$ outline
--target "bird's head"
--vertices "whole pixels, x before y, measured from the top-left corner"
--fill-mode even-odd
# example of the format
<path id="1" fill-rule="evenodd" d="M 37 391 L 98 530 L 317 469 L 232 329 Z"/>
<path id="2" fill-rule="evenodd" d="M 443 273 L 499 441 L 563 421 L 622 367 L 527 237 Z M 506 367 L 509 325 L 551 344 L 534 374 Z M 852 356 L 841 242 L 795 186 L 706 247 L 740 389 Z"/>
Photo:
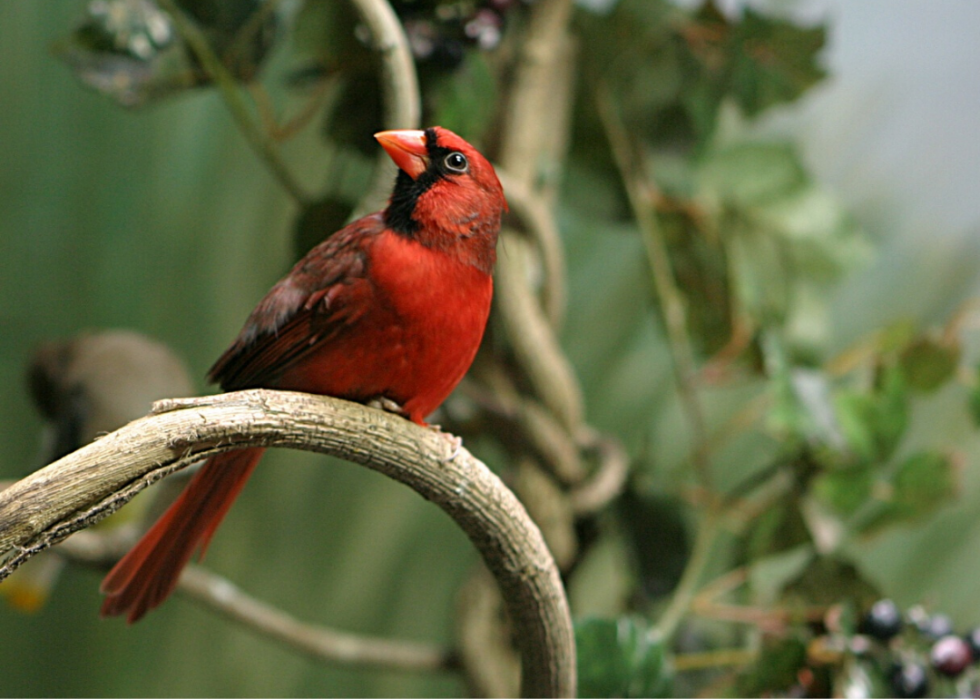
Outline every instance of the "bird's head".
<path id="1" fill-rule="evenodd" d="M 500 183 L 491 164 L 470 144 L 449 130 L 439 127 L 432 127 L 424 130 L 401 130 L 381 132 L 374 135 L 398 166 L 399 171 L 389 205 L 384 214 L 386 224 L 398 233 L 414 238 L 424 245 L 456 254 L 489 273 L 495 261 L 495 248 L 501 217 L 507 206 Z"/>

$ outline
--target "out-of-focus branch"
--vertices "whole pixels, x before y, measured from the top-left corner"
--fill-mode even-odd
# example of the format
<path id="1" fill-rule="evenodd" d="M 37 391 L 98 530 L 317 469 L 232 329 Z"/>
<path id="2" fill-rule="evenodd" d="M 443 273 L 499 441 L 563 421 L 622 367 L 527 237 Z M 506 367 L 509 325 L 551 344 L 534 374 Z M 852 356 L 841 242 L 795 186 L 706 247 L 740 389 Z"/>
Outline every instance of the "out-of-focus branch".
<path id="1" fill-rule="evenodd" d="M 382 101 L 384 113 L 384 123 L 387 128 L 417 128 L 421 117 L 421 104 L 418 81 L 409 43 L 401 24 L 387 0 L 350 0 L 370 33 L 373 46 L 382 56 Z"/>
<path id="2" fill-rule="evenodd" d="M 636 160 L 627 129 L 620 119 L 612 96 L 603 83 L 596 86 L 596 104 L 611 146 L 613 158 L 617 165 L 637 223 L 641 231 L 656 291 L 661 304 L 672 356 L 672 364 L 682 405 L 687 415 L 692 434 L 692 462 L 701 486 L 710 494 L 712 480 L 708 455 L 708 437 L 704 414 L 697 391 L 697 375 L 690 334 L 688 330 L 684 298 L 677 286 L 663 234 L 654 207 L 652 194 L 656 191 Z"/>
<path id="3" fill-rule="evenodd" d="M 562 49 L 568 39 L 568 28 L 573 6 L 572 0 L 539 0 L 532 8 L 527 34 L 522 44 L 502 128 L 499 162 L 515 179 L 529 186 L 537 185 L 543 147 L 554 143 L 557 111 L 571 108 L 567 100 L 563 103 L 554 101 L 555 79 L 567 58 Z M 568 124 L 564 117 L 560 123 Z"/>
<path id="4" fill-rule="evenodd" d="M 569 40 L 568 27 L 572 11 L 572 0 L 541 0 L 532 7 L 527 33 L 521 45 L 502 125 L 498 160 L 515 190 L 525 189 L 529 195 L 535 195 L 542 169 L 553 171 L 558 154 L 546 150 L 564 139 L 553 135 L 558 111 L 570 109 L 569 99 L 559 103 L 552 103 L 555 81 L 561 75 L 568 77 L 566 44 Z M 534 294 L 529 277 L 532 262 L 530 253 L 521 236 L 506 227 L 501 234 L 501 255 L 496 274 L 498 307 L 516 358 L 542 401 L 561 421 L 572 435 L 579 429 L 583 416 L 582 398 L 577 381 L 547 319 L 559 314 L 544 312 Z M 559 124 L 568 124 L 566 119 L 558 118 Z"/>
<path id="5" fill-rule="evenodd" d="M 421 100 L 416 70 L 409 43 L 399 19 L 387 0 L 350 0 L 370 34 L 372 47 L 380 53 L 382 66 L 381 73 L 383 122 L 386 129 L 409 129 L 418 128 L 421 118 Z M 374 184 L 356 207 L 355 216 L 381 207 L 390 189 L 394 174 L 394 167 L 389 158 L 382 152 L 379 156 Z"/>
<path id="6" fill-rule="evenodd" d="M 304 623 L 244 593 L 226 579 L 197 566 L 189 566 L 182 575 L 179 588 L 182 592 L 230 618 L 317 659 L 349 665 L 418 671 L 452 670 L 458 663 L 455 654 L 448 650 L 427 645 L 360 636 Z"/>
<path id="7" fill-rule="evenodd" d="M 522 181 L 512 176 L 501 167 L 497 169 L 497 173 L 506 193 L 507 200 L 511 210 L 521 221 L 523 231 L 527 233 L 534 242 L 540 255 L 544 274 L 542 294 L 542 302 L 548 321 L 553 328 L 560 328 L 564 317 L 567 296 L 565 261 L 559 231 L 551 211 L 545 199 L 535 192 Z"/>
<path id="8" fill-rule="evenodd" d="M 531 252 L 526 238 L 512 229 L 505 228 L 501 233 L 501 260 L 497 267 L 495 278 L 496 303 L 515 357 L 540 399 L 558 418 L 566 430 L 574 434 L 582 424 L 584 410 L 580 388 L 571 366 L 563 352 L 543 310 L 534 293 L 530 280 Z"/>
<path id="9" fill-rule="evenodd" d="M 142 418 L 57 461 L 0 492 L 0 580 L 34 554 L 110 514 L 151 483 L 199 459 L 234 448 L 254 446 L 297 448 L 331 454 L 366 466 L 404 483 L 445 510 L 472 540 L 500 586 L 522 656 L 522 693 L 526 696 L 571 696 L 575 694 L 574 644 L 568 607 L 558 570 L 538 530 L 516 498 L 488 468 L 462 448 L 453 457 L 454 447 L 445 435 L 418 426 L 396 416 L 345 401 L 320 396 L 259 389 L 197 399 L 162 401 L 155 406 L 155 414 Z"/>
<path id="10" fill-rule="evenodd" d="M 388 669 L 418 671 L 456 670 L 458 664 L 456 654 L 449 649 L 418 643 L 394 641 L 340 632 L 333 629 L 301 622 L 286 613 L 248 595 L 225 578 L 193 564 L 186 568 L 178 584 L 178 591 L 253 631 L 278 641 L 321 662 Z M 86 530 L 76 533 L 51 551 L 75 563 L 107 569 L 132 545 L 136 532 L 134 527 L 129 525 L 112 531 Z"/>
<path id="11" fill-rule="evenodd" d="M 581 446 L 586 450 L 595 452 L 598 465 L 588 480 L 580 484 L 569 493 L 570 504 L 576 515 L 590 515 L 598 512 L 607 506 L 622 492 L 629 474 L 629 459 L 624 448 L 615 438 L 586 430 L 585 437 Z"/>

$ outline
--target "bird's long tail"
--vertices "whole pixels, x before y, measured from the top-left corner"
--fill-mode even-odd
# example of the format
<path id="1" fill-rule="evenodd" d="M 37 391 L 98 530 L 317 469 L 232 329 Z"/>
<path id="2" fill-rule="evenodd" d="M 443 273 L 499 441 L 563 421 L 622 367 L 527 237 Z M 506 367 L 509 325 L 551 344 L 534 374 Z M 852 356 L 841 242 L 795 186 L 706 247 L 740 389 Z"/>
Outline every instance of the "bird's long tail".
<path id="1" fill-rule="evenodd" d="M 211 457 L 193 477 L 185 489 L 160 518 L 106 576 L 100 589 L 106 596 L 101 609 L 102 616 L 127 615 L 128 622 L 133 623 L 165 600 L 174 589 L 182 571 L 196 549 L 200 548 L 202 557 L 216 530 L 245 484 L 264 452 L 262 447 L 228 452 Z"/>

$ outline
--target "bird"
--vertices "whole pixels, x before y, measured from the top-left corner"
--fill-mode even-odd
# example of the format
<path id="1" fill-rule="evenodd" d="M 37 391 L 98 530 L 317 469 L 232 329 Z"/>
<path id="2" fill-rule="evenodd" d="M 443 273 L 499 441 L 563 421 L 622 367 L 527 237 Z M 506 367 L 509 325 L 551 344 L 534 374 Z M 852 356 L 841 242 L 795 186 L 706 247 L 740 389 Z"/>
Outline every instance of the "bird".
<path id="1" fill-rule="evenodd" d="M 155 401 L 162 398 L 192 394 L 193 386 L 183 361 L 166 345 L 141 333 L 125 329 L 89 329 L 67 338 L 46 341 L 37 346 L 29 361 L 26 374 L 27 386 L 35 406 L 43 419 L 43 431 L 38 462 L 43 465 L 54 461 L 105 434 L 145 415 Z M 0 596 L 21 611 L 36 611 L 45 604 L 59 576 L 64 561 L 53 548 L 30 559 L 0 585 Z M 149 501 L 141 497 L 129 507 L 96 525 L 104 532 L 131 521 L 145 511 Z"/>
<path id="2" fill-rule="evenodd" d="M 332 396 L 391 409 L 418 425 L 446 399 L 473 363 L 490 314 L 498 232 L 508 203 L 492 164 L 462 137 L 436 125 L 422 130 L 389 130 L 374 136 L 399 169 L 386 209 L 355 220 L 309 251 L 268 293 L 249 315 L 240 334 L 210 369 L 207 377 L 226 391 L 263 387 Z M 264 448 L 250 448 L 213 455 L 200 469 L 174 503 L 102 580 L 102 616 L 125 616 L 131 624 L 162 603 L 175 589 L 181 572 L 196 550 L 203 556 L 215 532 L 264 452 Z"/>

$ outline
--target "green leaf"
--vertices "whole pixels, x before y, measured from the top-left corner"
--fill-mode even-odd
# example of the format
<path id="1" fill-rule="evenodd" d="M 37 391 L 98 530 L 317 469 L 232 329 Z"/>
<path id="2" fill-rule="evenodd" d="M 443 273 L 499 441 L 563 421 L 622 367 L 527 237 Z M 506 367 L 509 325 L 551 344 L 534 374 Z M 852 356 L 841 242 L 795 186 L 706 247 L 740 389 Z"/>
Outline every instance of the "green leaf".
<path id="1" fill-rule="evenodd" d="M 897 468 L 890 482 L 892 488 L 890 496 L 876 515 L 863 524 L 860 531 L 867 533 L 898 522 L 907 522 L 922 519 L 954 499 L 959 491 L 954 463 L 947 455 L 937 452 L 919 452 L 904 460 Z"/>
<path id="2" fill-rule="evenodd" d="M 889 458 L 897 447 L 907 427 L 908 421 L 908 395 L 902 372 L 898 367 L 882 368 L 877 387 L 869 393 L 844 388 L 835 396 L 834 405 L 837 419 L 849 449 L 860 459 L 866 461 L 883 461 Z"/>
<path id="3" fill-rule="evenodd" d="M 801 608 L 817 605 L 845 604 L 848 609 L 865 609 L 882 596 L 880 590 L 862 577 L 860 570 L 853 563 L 832 555 L 814 557 L 803 571 L 786 585 L 784 592 L 784 603 L 791 608 L 798 604 Z"/>
<path id="4" fill-rule="evenodd" d="M 809 531 L 800 511 L 798 498 L 787 498 L 764 511 L 753 520 L 744 538 L 744 560 L 753 561 L 762 557 L 796 548 L 811 541 Z"/>
<path id="5" fill-rule="evenodd" d="M 771 106 L 792 101 L 825 77 L 826 73 L 818 64 L 817 57 L 826 40 L 826 28 L 822 26 L 804 28 L 785 21 L 766 16 L 747 7 L 742 21 L 736 25 L 732 41 L 732 62 L 729 89 L 747 116 L 753 116 Z"/>
<path id="6" fill-rule="evenodd" d="M 793 101 L 826 75 L 817 62 L 817 55 L 826 41 L 826 28 L 822 26 L 805 28 L 746 9 L 740 22 L 729 20 L 718 8 L 715 2 L 707 2 L 685 24 L 678 24 L 677 40 L 687 82 L 680 95 L 702 143 L 706 143 L 714 131 L 721 106 L 726 99 L 733 99 L 747 116 L 753 116 L 774 105 Z"/>
<path id="7" fill-rule="evenodd" d="M 728 252 L 718 239 L 703 235 L 693 220 L 683 212 L 661 217 L 662 229 L 669 245 L 672 264 L 680 288 L 684 290 L 690 331 L 699 349 L 706 354 L 712 354 L 720 349 L 730 340 L 732 323 L 728 266 Z"/>
<path id="8" fill-rule="evenodd" d="M 664 645 L 658 640 L 653 638 L 643 622 L 628 616 L 616 619 L 586 618 L 575 623 L 575 633 L 578 655 L 579 697 L 661 697 L 671 695 L 672 673 L 667 662 Z"/>
<path id="9" fill-rule="evenodd" d="M 863 461 L 871 461 L 876 455 L 874 435 L 874 398 L 866 393 L 850 390 L 842 390 L 834 396 L 834 410 L 848 449 Z"/>
<path id="10" fill-rule="evenodd" d="M 894 478 L 894 503 L 905 509 L 909 517 L 918 517 L 929 513 L 955 496 L 957 489 L 953 463 L 947 455 L 937 452 L 922 452 L 909 457 L 899 466 Z"/>
<path id="11" fill-rule="evenodd" d="M 781 441 L 791 437 L 817 451 L 828 449 L 838 453 L 844 450 L 845 441 L 835 413 L 829 378 L 823 371 L 790 365 L 785 343 L 777 332 L 768 332 L 763 334 L 759 345 L 764 355 L 764 362 L 770 376 L 770 390 L 773 397 L 767 419 L 768 426 Z"/>
<path id="12" fill-rule="evenodd" d="M 906 380 L 911 389 L 927 393 L 934 391 L 954 376 L 962 353 L 961 344 L 956 340 L 949 342 L 924 336 L 917 339 L 907 346 L 900 356 L 899 361 Z"/>
<path id="13" fill-rule="evenodd" d="M 743 142 L 712 150 L 702 162 L 700 169 L 700 184 L 703 191 L 733 204 L 745 206 L 764 204 L 785 195 L 806 183 L 807 177 L 794 147 L 786 143 Z"/>
<path id="14" fill-rule="evenodd" d="M 707 151 L 698 167 L 696 200 L 713 219 L 709 230 L 718 230 L 728 255 L 730 282 L 737 299 L 737 307 L 763 328 L 778 328 L 797 355 L 818 357 L 829 336 L 828 289 L 847 271 L 868 258 L 869 247 L 863 232 L 835 198 L 811 181 L 795 148 L 787 143 L 740 142 Z"/>
<path id="15" fill-rule="evenodd" d="M 815 478 L 812 485 L 812 494 L 844 518 L 850 516 L 872 499 L 873 489 L 876 478 L 876 471 L 869 465 L 862 465 L 824 472 Z"/>
<path id="16" fill-rule="evenodd" d="M 758 659 L 753 665 L 742 672 L 735 683 L 733 695 L 742 697 L 781 696 L 796 684 L 799 670 L 806 664 L 806 646 L 803 640 L 795 637 L 782 638 L 766 637 Z"/>
<path id="17" fill-rule="evenodd" d="M 907 385 L 900 369 L 896 366 L 883 367 L 879 374 L 875 395 L 874 417 L 873 428 L 879 458 L 883 460 L 890 458 L 900 442 L 908 426 L 909 414 L 909 401 Z"/>

